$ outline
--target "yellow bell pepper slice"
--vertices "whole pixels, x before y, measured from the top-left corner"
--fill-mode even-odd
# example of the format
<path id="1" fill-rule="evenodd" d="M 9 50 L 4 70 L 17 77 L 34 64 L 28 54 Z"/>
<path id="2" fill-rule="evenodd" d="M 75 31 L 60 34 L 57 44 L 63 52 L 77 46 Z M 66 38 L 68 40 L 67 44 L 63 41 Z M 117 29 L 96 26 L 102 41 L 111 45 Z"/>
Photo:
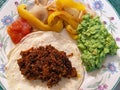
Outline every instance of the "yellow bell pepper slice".
<path id="1" fill-rule="evenodd" d="M 60 32 L 63 28 L 63 22 L 64 21 L 61 20 L 57 21 L 57 23 L 55 25 L 51 26 L 51 30 L 58 32 Z"/>
<path id="2" fill-rule="evenodd" d="M 80 2 L 76 2 L 73 0 L 56 0 L 56 4 L 57 8 L 61 10 L 62 9 L 65 7 L 74 8 L 75 8 L 80 11 L 84 11 L 85 10 L 85 6 L 81 3 Z"/>
<path id="3" fill-rule="evenodd" d="M 61 31 L 63 28 L 63 24 L 62 20 L 59 20 L 55 25 L 51 26 L 50 26 L 46 24 L 45 24 L 33 15 L 28 11 L 26 9 L 26 5 L 24 4 L 20 4 L 22 5 L 19 5 L 17 9 L 20 16 L 21 17 L 25 19 L 26 20 L 36 28 L 42 30 L 49 31 L 47 30 L 52 31 Z"/>
<path id="4" fill-rule="evenodd" d="M 58 17 L 69 24 L 70 25 L 74 28 L 77 28 L 78 24 L 78 23 L 73 16 L 68 13 L 64 11 L 57 11 L 53 12 L 53 13 L 49 15 L 48 20 L 48 25 L 50 25 L 54 23 L 53 21 L 55 21 L 56 17 Z"/>
<path id="5" fill-rule="evenodd" d="M 74 35 L 77 35 L 78 34 L 76 29 L 72 28 L 72 26 L 71 25 L 67 25 L 66 28 L 66 30 L 70 33 Z"/>
<path id="6" fill-rule="evenodd" d="M 76 40 L 77 38 L 78 40 L 78 35 L 75 35 L 68 32 L 68 33 L 72 39 Z"/>

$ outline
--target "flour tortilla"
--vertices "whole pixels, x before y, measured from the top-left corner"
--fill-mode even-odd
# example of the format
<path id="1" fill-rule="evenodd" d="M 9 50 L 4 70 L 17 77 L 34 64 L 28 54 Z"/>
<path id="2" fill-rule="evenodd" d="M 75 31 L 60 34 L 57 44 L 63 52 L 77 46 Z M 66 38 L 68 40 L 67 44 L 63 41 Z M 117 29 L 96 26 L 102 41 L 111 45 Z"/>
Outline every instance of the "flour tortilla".
<path id="1" fill-rule="evenodd" d="M 80 53 L 77 47 L 77 45 L 70 40 L 66 39 L 59 33 L 48 31 L 49 32 L 38 31 L 40 32 L 35 32 L 28 35 L 17 45 L 16 45 L 14 49 L 11 50 L 8 56 L 8 60 L 9 59 L 7 66 L 6 64 L 6 72 L 9 88 L 9 90 L 78 90 L 83 80 L 84 76 L 84 70 L 82 66 L 82 61 L 80 59 Z M 58 84 L 53 86 L 52 88 L 48 88 L 46 84 L 46 82 L 41 82 L 40 80 L 36 80 L 32 81 L 26 79 L 21 73 L 19 69 L 19 67 L 17 63 L 17 59 L 19 59 L 21 57 L 20 54 L 21 51 L 27 50 L 32 47 L 33 47 L 37 48 L 35 47 L 50 45 L 50 44 L 56 48 L 57 49 L 61 51 L 65 51 L 67 55 L 71 55 L 69 54 L 73 53 L 73 56 L 69 57 L 69 59 L 71 62 L 73 67 L 75 67 L 77 71 L 78 77 L 76 78 L 69 78 L 71 79 L 62 78 L 62 79 Z"/>

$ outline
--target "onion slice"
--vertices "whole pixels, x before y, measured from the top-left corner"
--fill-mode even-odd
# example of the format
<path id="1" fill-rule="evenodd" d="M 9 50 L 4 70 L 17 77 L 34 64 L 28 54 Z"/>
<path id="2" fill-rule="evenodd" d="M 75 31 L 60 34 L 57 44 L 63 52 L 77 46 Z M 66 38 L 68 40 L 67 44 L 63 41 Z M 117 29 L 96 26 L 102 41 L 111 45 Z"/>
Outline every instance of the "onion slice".
<path id="1" fill-rule="evenodd" d="M 29 12 L 39 19 L 40 20 L 44 22 L 45 22 L 46 18 L 47 20 L 48 15 L 48 11 L 44 6 L 39 4 L 40 5 L 35 5 L 31 8 Z"/>

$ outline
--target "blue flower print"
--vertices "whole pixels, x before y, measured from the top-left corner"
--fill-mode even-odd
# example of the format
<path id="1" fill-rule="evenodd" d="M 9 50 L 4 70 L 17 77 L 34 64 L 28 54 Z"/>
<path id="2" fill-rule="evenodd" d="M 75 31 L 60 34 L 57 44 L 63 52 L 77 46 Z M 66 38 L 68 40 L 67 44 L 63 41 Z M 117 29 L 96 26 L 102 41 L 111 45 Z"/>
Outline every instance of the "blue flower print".
<path id="1" fill-rule="evenodd" d="M 15 1 L 14 3 L 17 7 L 19 5 L 18 1 Z"/>
<path id="2" fill-rule="evenodd" d="M 119 41 L 120 43 L 120 37 L 116 37 L 116 41 Z"/>
<path id="3" fill-rule="evenodd" d="M 0 64 L 0 71 L 5 72 L 5 64 Z"/>
<path id="4" fill-rule="evenodd" d="M 99 85 L 97 89 L 98 90 L 107 90 L 108 86 L 109 85 L 105 84 L 103 85 Z"/>
<path id="5" fill-rule="evenodd" d="M 93 8 L 98 11 L 102 10 L 103 9 L 103 5 L 102 1 L 98 0 L 95 0 L 93 4 Z"/>
<path id="6" fill-rule="evenodd" d="M 1 42 L 0 44 L 0 48 L 2 48 L 3 44 Z"/>
<path id="7" fill-rule="evenodd" d="M 116 72 L 117 72 L 116 65 L 115 67 L 114 63 L 109 63 L 107 67 L 109 71 L 113 74 Z"/>
<path id="8" fill-rule="evenodd" d="M 1 19 L 1 22 L 4 24 L 2 25 L 6 25 L 6 26 L 12 23 L 13 22 L 13 18 L 9 15 L 7 17 L 7 15 L 2 18 L 4 19 Z"/>

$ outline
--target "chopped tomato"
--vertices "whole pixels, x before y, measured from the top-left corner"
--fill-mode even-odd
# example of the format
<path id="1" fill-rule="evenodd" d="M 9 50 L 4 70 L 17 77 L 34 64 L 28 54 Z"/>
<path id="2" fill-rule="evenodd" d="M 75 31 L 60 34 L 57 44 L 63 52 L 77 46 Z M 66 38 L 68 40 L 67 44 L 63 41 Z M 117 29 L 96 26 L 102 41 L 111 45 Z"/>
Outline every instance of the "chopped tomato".
<path id="1" fill-rule="evenodd" d="M 27 21 L 21 18 L 19 18 L 15 21 L 9 26 L 7 31 L 10 37 L 14 44 L 15 42 L 15 44 L 19 43 L 22 38 L 26 35 L 30 33 L 32 28 L 28 23 Z"/>

